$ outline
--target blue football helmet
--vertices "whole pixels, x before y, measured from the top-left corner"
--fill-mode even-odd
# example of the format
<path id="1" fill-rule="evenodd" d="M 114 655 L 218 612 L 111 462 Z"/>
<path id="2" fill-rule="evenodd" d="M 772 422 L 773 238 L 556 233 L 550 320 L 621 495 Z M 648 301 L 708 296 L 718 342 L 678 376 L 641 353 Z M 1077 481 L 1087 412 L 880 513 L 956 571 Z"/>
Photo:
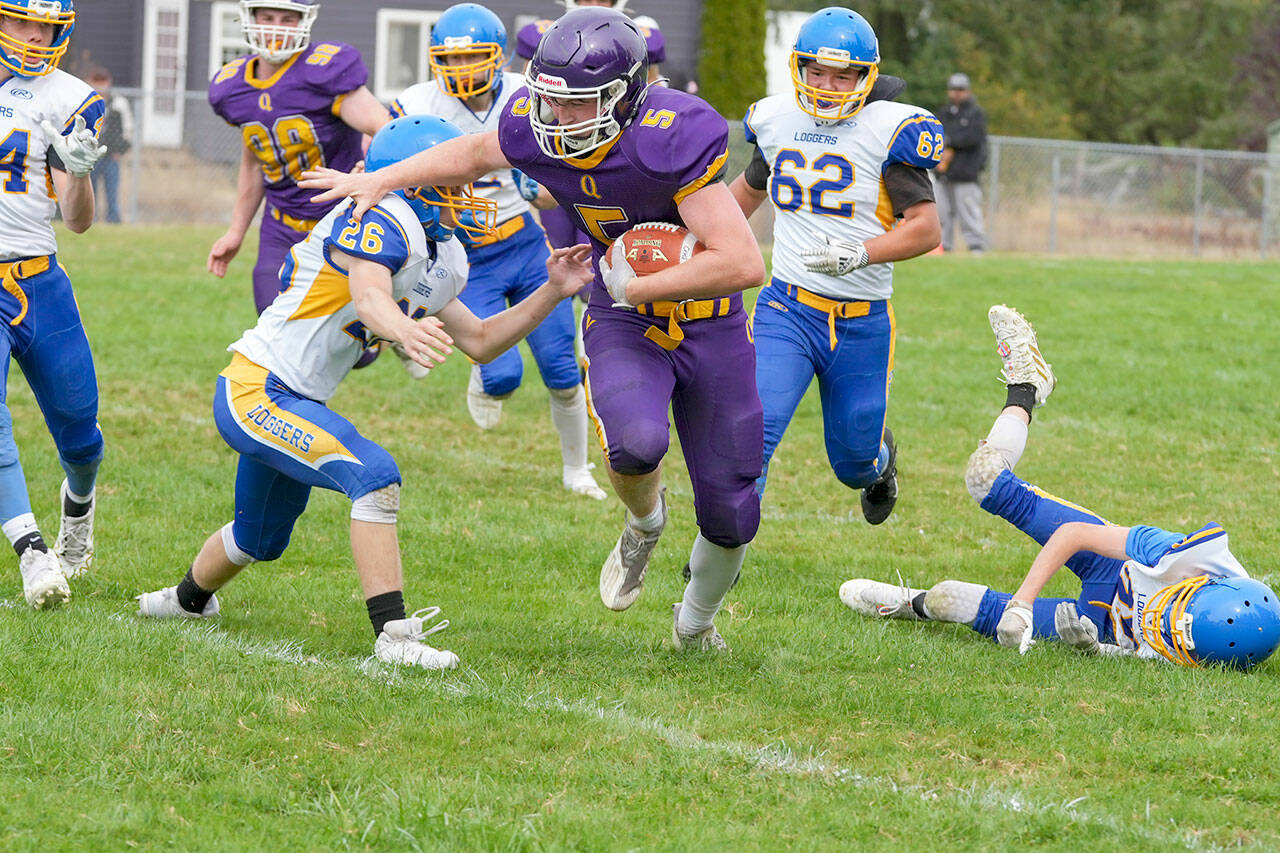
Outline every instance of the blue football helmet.
<path id="1" fill-rule="evenodd" d="M 309 46 L 311 29 L 318 13 L 318 0 L 239 0 L 242 32 L 249 47 L 269 62 L 282 63 L 292 56 L 301 52 Z M 258 24 L 254 15 L 256 9 L 269 9 L 296 12 L 301 17 L 297 26 L 287 26 Z"/>
<path id="2" fill-rule="evenodd" d="M 1280 644 L 1280 599 L 1267 585 L 1256 579 L 1235 577 L 1212 577 L 1202 575 L 1167 586 L 1156 593 L 1146 605 L 1141 618 L 1141 632 L 1144 641 L 1165 658 L 1189 667 L 1219 664 L 1239 669 L 1248 669 L 1269 657 Z"/>
<path id="3" fill-rule="evenodd" d="M 563 15 L 543 34 L 526 72 L 526 83 L 535 101 L 528 118 L 536 140 L 544 155 L 558 159 L 583 156 L 615 140 L 636 115 L 646 91 L 648 61 L 645 41 L 634 21 L 616 10 L 601 7 L 580 7 Z M 593 106 L 591 117 L 560 126 L 551 105 L 579 102 Z"/>
<path id="4" fill-rule="evenodd" d="M 862 108 L 877 78 L 880 58 L 877 38 L 872 27 L 861 15 L 843 7 L 828 7 L 812 14 L 801 26 L 790 59 L 792 79 L 798 106 L 808 114 L 823 121 L 838 121 L 852 117 Z M 811 63 L 833 70 L 860 69 L 862 75 L 852 91 L 840 91 L 812 85 L 805 80 L 805 68 Z"/>
<path id="5" fill-rule="evenodd" d="M 407 201 L 418 217 L 428 238 L 434 241 L 448 240 L 458 227 L 477 240 L 494 234 L 498 209 L 494 200 L 475 196 L 469 184 L 463 187 L 419 187 L 395 193 Z M 410 115 L 395 119 L 383 126 L 373 138 L 366 154 L 366 169 L 372 171 L 389 166 L 447 140 L 463 135 L 461 130 L 445 119 L 428 115 Z M 449 215 L 442 216 L 442 210 L 449 210 Z"/>
<path id="6" fill-rule="evenodd" d="M 498 16 L 485 7 L 475 3 L 463 3 L 448 8 L 436 22 L 431 31 L 428 62 L 433 74 L 445 94 L 464 99 L 490 91 L 503 64 L 507 37 L 505 28 Z M 446 57 L 461 57 L 463 62 L 452 64 L 446 61 Z"/>
<path id="7" fill-rule="evenodd" d="M 48 46 L 37 46 L 0 31 L 0 64 L 17 78 L 33 78 L 47 75 L 55 69 L 68 47 L 68 43 L 75 25 L 75 14 L 73 0 L 0 0 L 0 19 L 49 24 L 53 27 L 51 42 Z"/>

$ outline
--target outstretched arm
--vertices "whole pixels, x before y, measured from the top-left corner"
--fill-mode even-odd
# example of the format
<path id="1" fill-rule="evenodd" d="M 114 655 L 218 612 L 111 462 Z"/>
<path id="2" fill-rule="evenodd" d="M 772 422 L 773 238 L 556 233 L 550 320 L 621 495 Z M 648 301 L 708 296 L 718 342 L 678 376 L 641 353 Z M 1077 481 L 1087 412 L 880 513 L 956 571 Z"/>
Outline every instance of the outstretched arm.
<path id="1" fill-rule="evenodd" d="M 344 96 L 339 109 L 339 118 L 350 127 L 370 137 L 374 135 L 392 118 L 386 107 L 364 85 Z"/>
<path id="2" fill-rule="evenodd" d="M 265 194 L 261 166 L 256 154 L 246 145 L 242 150 L 237 183 L 237 196 L 228 230 L 217 240 L 211 249 L 207 262 L 207 270 L 218 277 L 225 277 L 229 264 L 238 252 L 254 216 L 262 204 Z"/>
<path id="3" fill-rule="evenodd" d="M 590 246 L 584 244 L 553 251 L 547 263 L 548 280 L 525 299 L 497 314 L 480 320 L 458 299 L 451 300 L 438 314 L 444 328 L 463 351 L 478 362 L 487 363 L 504 352 L 535 329 L 556 306 L 592 280 Z"/>
<path id="4" fill-rule="evenodd" d="M 391 191 L 422 186 L 458 186 L 470 183 L 495 170 L 510 167 L 494 132 L 465 135 L 448 140 L 390 166 L 362 174 L 351 174 L 325 168 L 305 171 L 298 186 L 324 191 L 313 198 L 313 202 L 330 204 L 347 197 L 353 198 L 352 216 L 357 222 L 364 213 Z"/>

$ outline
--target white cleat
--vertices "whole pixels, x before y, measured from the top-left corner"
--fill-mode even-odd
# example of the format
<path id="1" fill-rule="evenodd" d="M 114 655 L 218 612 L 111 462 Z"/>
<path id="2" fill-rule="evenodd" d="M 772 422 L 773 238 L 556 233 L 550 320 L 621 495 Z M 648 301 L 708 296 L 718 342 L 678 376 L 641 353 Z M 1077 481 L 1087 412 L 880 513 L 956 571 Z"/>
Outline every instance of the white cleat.
<path id="1" fill-rule="evenodd" d="M 589 463 L 581 467 L 567 465 L 563 467 L 562 483 L 566 489 L 576 494 L 581 495 L 597 500 L 605 500 L 608 494 L 597 484 L 590 470 L 595 466 Z"/>
<path id="2" fill-rule="evenodd" d="M 29 547 L 20 557 L 20 570 L 23 581 L 24 595 L 29 605 L 38 610 L 51 609 L 70 601 L 70 590 L 58 560 L 52 553 Z"/>
<path id="3" fill-rule="evenodd" d="M 400 360 L 405 369 L 412 378 L 416 380 L 420 380 L 425 378 L 430 374 L 431 369 L 420 364 L 412 359 L 405 350 L 402 344 L 397 342 L 391 345 L 392 350 Z"/>
<path id="4" fill-rule="evenodd" d="M 90 568 L 94 554 L 93 532 L 96 501 L 96 497 L 91 500 L 87 513 L 80 517 L 69 517 L 63 512 L 59 532 L 52 551 L 59 561 L 63 574 L 68 578 L 74 578 L 83 574 Z M 59 506 L 64 508 L 69 483 L 64 479 L 60 489 Z"/>
<path id="5" fill-rule="evenodd" d="M 1002 378 L 1006 385 L 1031 384 L 1035 389 L 1035 407 L 1041 407 L 1056 385 L 1056 377 L 1040 352 L 1035 331 L 1027 320 L 1015 310 L 1004 305 L 994 305 L 989 310 L 989 321 L 997 340 L 997 349 L 1003 361 Z"/>
<path id="6" fill-rule="evenodd" d="M 468 409 L 471 416 L 478 427 L 484 430 L 488 430 L 496 427 L 501 417 L 503 405 L 503 398 L 495 397 L 484 393 L 480 365 L 473 365 L 471 372 L 466 395 Z"/>
<path id="7" fill-rule="evenodd" d="M 139 605 L 139 615 L 150 618 L 167 619 L 189 619 L 210 618 L 220 613 L 220 606 L 215 594 L 211 596 L 201 613 L 194 613 L 183 608 L 179 602 L 176 591 L 176 585 L 151 592 L 144 593 L 136 597 Z"/>
<path id="8" fill-rule="evenodd" d="M 722 652 L 728 652 L 729 648 L 726 642 L 718 632 L 714 624 L 692 635 L 687 635 L 681 632 L 679 626 L 679 616 L 683 603 L 674 603 L 673 608 L 673 642 L 677 650 L 681 651 Z"/>
<path id="9" fill-rule="evenodd" d="M 599 583 L 599 591 L 602 602 L 611 610 L 622 611 L 630 607 L 640 595 L 651 552 L 656 545 L 667 519 L 667 509 L 665 501 L 665 488 L 659 494 L 662 521 L 658 530 L 650 532 L 641 531 L 633 526 L 633 518 L 630 511 L 626 512 L 626 523 L 617 543 L 602 566 Z"/>
<path id="10" fill-rule="evenodd" d="M 425 638 L 448 627 L 450 621 L 446 619 L 429 628 L 424 628 L 424 623 L 433 619 L 440 613 L 440 607 L 430 607 L 418 611 L 406 619 L 387 622 L 375 642 L 374 655 L 380 661 L 391 664 L 418 667 L 430 670 L 454 669 L 459 663 L 459 657 L 451 651 L 435 649 L 423 642 Z"/>
<path id="11" fill-rule="evenodd" d="M 856 612 L 869 617 L 919 620 L 920 616 L 912 608 L 912 600 L 926 591 L 908 587 L 904 585 L 897 585 L 866 579 L 852 579 L 841 585 L 839 592 L 841 601 Z"/>

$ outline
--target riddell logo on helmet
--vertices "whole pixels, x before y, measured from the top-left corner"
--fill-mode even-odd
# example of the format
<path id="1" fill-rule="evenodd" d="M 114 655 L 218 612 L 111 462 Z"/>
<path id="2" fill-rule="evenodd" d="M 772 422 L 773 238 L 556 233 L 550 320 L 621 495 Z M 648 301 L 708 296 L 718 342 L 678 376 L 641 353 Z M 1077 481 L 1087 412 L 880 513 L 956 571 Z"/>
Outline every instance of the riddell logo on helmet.
<path id="1" fill-rule="evenodd" d="M 540 72 L 537 77 L 537 82 L 550 87 L 557 88 L 567 89 L 568 85 L 564 78 L 548 75 Z"/>

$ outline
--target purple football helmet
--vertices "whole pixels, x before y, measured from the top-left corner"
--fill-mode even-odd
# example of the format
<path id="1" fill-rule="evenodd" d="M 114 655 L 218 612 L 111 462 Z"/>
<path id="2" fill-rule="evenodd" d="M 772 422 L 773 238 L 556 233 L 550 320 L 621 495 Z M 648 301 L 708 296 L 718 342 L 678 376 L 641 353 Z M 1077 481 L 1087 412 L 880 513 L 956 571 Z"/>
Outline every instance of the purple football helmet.
<path id="1" fill-rule="evenodd" d="M 636 24 L 619 11 L 601 7 L 581 7 L 563 15 L 543 35 L 526 72 L 526 83 L 536 102 L 530 113 L 530 124 L 542 153 L 557 159 L 579 157 L 610 143 L 635 116 L 645 93 L 648 62 L 646 44 Z M 595 107 L 589 117 L 560 124 L 555 115 L 553 104 L 564 109 L 576 109 L 588 103 Z"/>

